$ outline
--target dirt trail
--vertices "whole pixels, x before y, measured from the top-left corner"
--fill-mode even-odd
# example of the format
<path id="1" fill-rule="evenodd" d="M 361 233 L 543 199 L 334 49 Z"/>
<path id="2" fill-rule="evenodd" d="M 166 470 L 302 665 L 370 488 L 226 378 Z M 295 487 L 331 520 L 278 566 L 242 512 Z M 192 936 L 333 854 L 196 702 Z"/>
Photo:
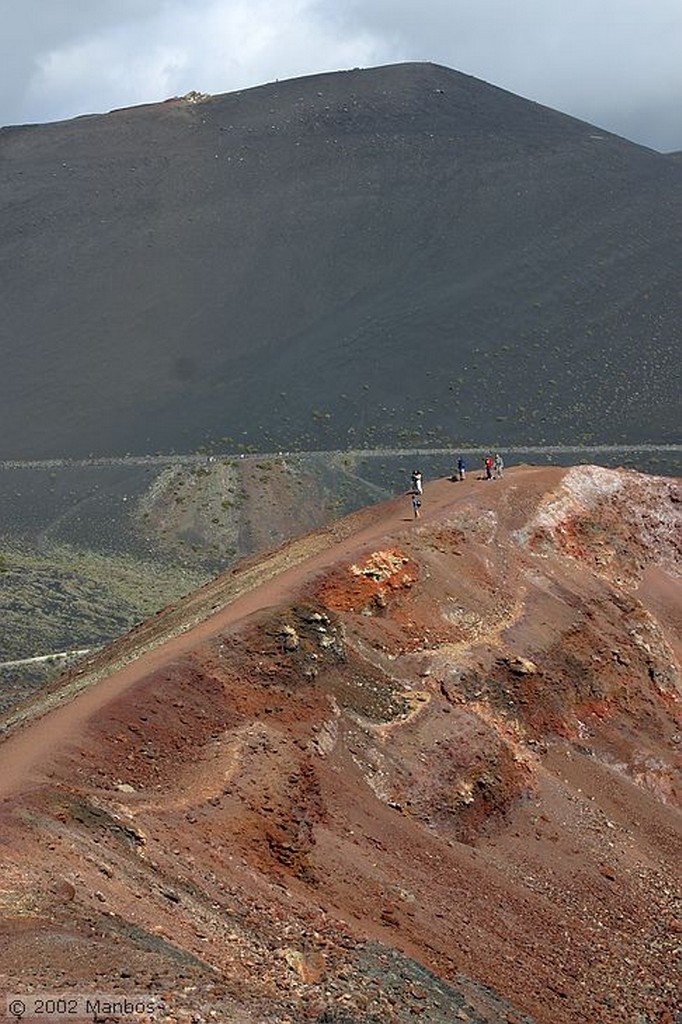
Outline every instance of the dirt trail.
<path id="1" fill-rule="evenodd" d="M 440 479 L 425 485 L 421 519 L 413 521 L 409 496 L 403 495 L 383 504 L 353 514 L 312 535 L 292 543 L 207 585 L 182 603 L 176 615 L 173 610 L 160 622 L 153 618 L 144 624 L 132 647 L 117 659 L 115 644 L 100 653 L 108 662 L 48 695 L 39 695 L 27 707 L 7 716 L 3 726 L 9 734 L 0 747 L 0 800 L 23 787 L 44 781 L 53 755 L 61 748 L 77 741 L 78 734 L 88 721 L 137 682 L 243 618 L 277 603 L 297 592 L 323 568 L 376 543 L 383 536 L 440 518 L 447 507 L 485 503 L 485 486 L 502 487 L 510 479 L 523 479 L 531 475 L 541 476 L 543 484 L 556 483 L 564 471 L 554 469 L 521 468 L 510 472 L 505 480 L 489 484 L 472 476 L 462 484 Z"/>

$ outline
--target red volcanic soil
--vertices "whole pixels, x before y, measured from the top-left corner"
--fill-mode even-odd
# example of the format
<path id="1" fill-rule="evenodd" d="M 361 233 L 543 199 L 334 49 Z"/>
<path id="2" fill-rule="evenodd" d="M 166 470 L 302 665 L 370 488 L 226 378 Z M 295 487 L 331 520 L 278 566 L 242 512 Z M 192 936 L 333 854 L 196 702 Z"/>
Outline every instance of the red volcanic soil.
<path id="1" fill-rule="evenodd" d="M 582 466 L 573 470 L 518 468 L 500 480 L 426 483 L 422 518 L 413 522 L 407 496 L 379 505 L 238 567 L 133 631 L 7 717 L 0 753 L 0 976 L 6 992 L 155 994 L 160 1007 L 144 1020 L 262 1024 L 455 1024 L 460 1021 L 517 1024 L 674 1024 L 678 1019 L 676 957 L 682 931 L 679 898 L 682 707 L 680 683 L 680 491 L 676 481 Z"/>

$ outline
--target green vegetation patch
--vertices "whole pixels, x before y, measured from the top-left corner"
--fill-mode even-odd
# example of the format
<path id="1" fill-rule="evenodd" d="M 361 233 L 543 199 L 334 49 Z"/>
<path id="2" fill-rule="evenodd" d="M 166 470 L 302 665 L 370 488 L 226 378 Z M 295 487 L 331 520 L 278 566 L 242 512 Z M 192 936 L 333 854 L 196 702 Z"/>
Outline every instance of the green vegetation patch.
<path id="1" fill-rule="evenodd" d="M 79 648 L 98 646 L 122 634 L 166 605 L 175 601 L 204 583 L 208 577 L 201 571 L 123 555 L 103 555 L 89 550 L 60 545 L 41 551 L 13 543 L 0 543 L 0 662 L 16 660 Z"/>

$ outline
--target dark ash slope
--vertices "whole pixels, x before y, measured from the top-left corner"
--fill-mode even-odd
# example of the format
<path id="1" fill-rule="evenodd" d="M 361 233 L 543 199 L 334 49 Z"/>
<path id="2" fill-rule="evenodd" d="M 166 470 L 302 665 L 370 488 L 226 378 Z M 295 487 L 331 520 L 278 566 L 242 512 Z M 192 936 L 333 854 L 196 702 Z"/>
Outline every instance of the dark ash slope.
<path id="1" fill-rule="evenodd" d="M 268 449 L 441 441 L 669 441 L 677 439 L 681 245 L 681 163 L 442 67 L 409 64 L 372 70 L 320 75 L 194 102 L 183 99 L 50 125 L 3 129 L 0 133 L 0 277 L 4 285 L 0 321 L 0 458 L 191 449 L 223 437 Z"/>

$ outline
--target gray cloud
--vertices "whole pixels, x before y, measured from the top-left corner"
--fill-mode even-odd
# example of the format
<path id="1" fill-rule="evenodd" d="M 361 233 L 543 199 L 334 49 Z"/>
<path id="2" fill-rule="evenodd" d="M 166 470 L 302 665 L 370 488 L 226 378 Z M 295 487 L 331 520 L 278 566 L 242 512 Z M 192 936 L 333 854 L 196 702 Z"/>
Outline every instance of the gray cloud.
<path id="1" fill-rule="evenodd" d="M 519 0 L 409 0 L 213 0 L 21 0 L 0 0 L 3 32 L 0 42 L 0 124 L 52 120 L 162 99 L 192 90 L 218 93 L 318 71 L 410 60 L 430 60 L 442 63 L 660 150 L 682 149 L 682 63 L 679 59 L 679 42 L 682 38 L 682 2 L 676 0 Z"/>

